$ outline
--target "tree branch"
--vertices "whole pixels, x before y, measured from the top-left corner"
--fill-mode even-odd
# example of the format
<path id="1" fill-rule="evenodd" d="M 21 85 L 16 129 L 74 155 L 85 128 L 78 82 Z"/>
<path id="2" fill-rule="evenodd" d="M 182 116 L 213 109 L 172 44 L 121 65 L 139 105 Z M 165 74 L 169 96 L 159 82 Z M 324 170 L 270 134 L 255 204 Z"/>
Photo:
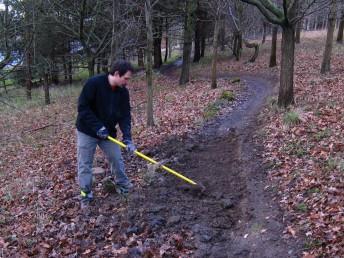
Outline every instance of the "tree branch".
<path id="1" fill-rule="evenodd" d="M 273 12 L 264 5 L 262 3 L 267 1 L 261 0 L 262 1 L 254 0 L 240 0 L 243 2 L 256 6 L 266 18 L 268 21 L 274 24 L 282 25 L 283 23 L 283 18 L 285 17 L 280 17 L 280 13 L 278 11 L 278 14 Z"/>

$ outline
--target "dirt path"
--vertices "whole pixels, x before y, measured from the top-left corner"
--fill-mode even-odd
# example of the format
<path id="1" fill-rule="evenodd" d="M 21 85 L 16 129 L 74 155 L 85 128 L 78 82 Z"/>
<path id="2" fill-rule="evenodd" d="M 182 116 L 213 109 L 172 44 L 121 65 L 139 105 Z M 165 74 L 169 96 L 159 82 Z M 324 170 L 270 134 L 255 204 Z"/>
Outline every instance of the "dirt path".
<path id="1" fill-rule="evenodd" d="M 242 76 L 248 86 L 247 91 L 233 111 L 215 119 L 207 124 L 196 135 L 191 135 L 186 139 L 171 139 L 152 153 L 174 161 L 174 167 L 196 181 L 203 184 L 206 188 L 205 192 L 198 191 L 169 175 L 157 175 L 151 185 L 136 191 L 130 198 L 128 208 L 129 228 L 133 228 L 138 231 L 148 230 L 152 239 L 160 244 L 175 242 L 176 248 L 190 250 L 190 257 L 300 257 L 300 244 L 284 239 L 282 232 L 285 227 L 282 222 L 283 217 L 276 203 L 272 201 L 273 195 L 265 190 L 265 175 L 260 156 L 260 146 L 253 138 L 257 128 L 257 116 L 265 102 L 266 97 L 272 93 L 272 87 L 268 81 L 251 76 Z M 177 235 L 187 239 L 182 241 L 168 237 Z M 169 252 L 173 256 L 173 249 Z"/>
<path id="2" fill-rule="evenodd" d="M 126 201 L 116 195 L 111 195 L 98 199 L 95 205 L 88 240 L 82 239 L 75 242 L 84 251 L 92 240 L 98 250 L 105 250 L 97 254 L 107 257 L 113 255 L 123 247 L 129 247 L 128 253 L 122 257 L 178 257 L 181 253 L 186 257 L 258 257 L 300 257 L 302 244 L 283 237 L 284 224 L 282 214 L 273 198 L 273 193 L 265 190 L 266 182 L 264 169 L 262 164 L 260 140 L 255 134 L 259 127 L 257 116 L 273 89 L 269 81 L 253 76 L 239 76 L 247 83 L 247 89 L 232 111 L 225 113 L 209 122 L 201 129 L 185 139 L 176 138 L 170 139 L 149 153 L 160 160 L 165 159 L 170 160 L 173 168 L 205 186 L 206 190 L 202 192 L 184 183 L 175 177 L 158 172 L 146 175 L 151 184 L 138 185 Z M 90 228 L 90 219 L 81 216 L 73 220 L 81 227 Z M 105 246 L 104 239 L 112 239 L 112 247 Z M 131 167 L 139 164 L 127 163 Z M 143 161 L 139 166 L 145 166 Z"/>

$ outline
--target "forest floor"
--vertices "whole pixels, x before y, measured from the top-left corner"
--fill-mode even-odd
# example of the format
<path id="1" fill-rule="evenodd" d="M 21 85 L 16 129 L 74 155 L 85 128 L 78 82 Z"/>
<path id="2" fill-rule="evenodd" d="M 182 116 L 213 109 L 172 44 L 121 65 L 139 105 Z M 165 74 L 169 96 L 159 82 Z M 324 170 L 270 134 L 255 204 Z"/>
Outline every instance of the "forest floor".
<path id="1" fill-rule="evenodd" d="M 343 87 L 343 46 L 335 46 L 332 73 L 326 76 L 319 75 L 323 35 L 308 35 L 297 51 L 295 90 L 297 104 L 289 110 L 281 110 L 276 105 L 276 97 L 278 68 L 267 68 L 269 42 L 262 47 L 258 60 L 253 64 L 245 64 L 249 53 L 244 53 L 243 61 L 237 62 L 224 56 L 219 62 L 218 89 L 210 91 L 209 63 L 205 61 L 191 68 L 192 80 L 186 87 L 176 87 L 179 70 L 173 67 L 155 78 L 155 128 L 145 128 L 145 87 L 142 78 L 135 78 L 130 88 L 133 107 L 133 135 L 139 149 L 204 186 L 204 191 L 189 185 L 169 174 L 158 170 L 135 157 L 125 156 L 129 176 L 134 180 L 135 188 L 127 198 L 105 192 L 102 183 L 108 167 L 101 153 L 96 153 L 95 166 L 99 168 L 95 177 L 94 189 L 96 198 L 89 215 L 82 214 L 79 209 L 78 188 L 75 181 L 76 171 L 75 136 L 74 124 L 76 104 L 76 96 L 65 96 L 47 107 L 33 107 L 24 111 L 2 111 L 0 180 L 1 185 L 0 214 L 0 257 L 48 256 L 53 257 L 298 257 L 340 257 L 344 254 L 343 235 L 343 159 L 343 102 L 340 98 Z M 233 92 L 234 102 L 225 98 Z"/>

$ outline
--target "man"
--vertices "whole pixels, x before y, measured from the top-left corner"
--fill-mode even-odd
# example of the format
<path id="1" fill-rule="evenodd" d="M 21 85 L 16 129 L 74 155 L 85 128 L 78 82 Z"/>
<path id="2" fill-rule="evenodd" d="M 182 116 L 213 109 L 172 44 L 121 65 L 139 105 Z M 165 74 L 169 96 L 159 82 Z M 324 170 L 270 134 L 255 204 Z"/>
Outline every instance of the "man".
<path id="1" fill-rule="evenodd" d="M 78 113 L 76 125 L 77 129 L 77 149 L 78 171 L 78 179 L 81 191 L 81 204 L 82 208 L 86 208 L 93 198 L 92 187 L 92 168 L 94 155 L 97 145 L 101 148 L 109 161 L 112 175 L 115 175 L 116 181 L 115 180 L 116 188 L 123 192 L 127 192 L 133 186 L 125 173 L 125 168 L 119 145 L 107 140 L 108 136 L 116 137 L 116 125 L 118 124 L 123 136 L 123 141 L 127 146 L 127 151 L 134 152 L 136 148 L 132 141 L 131 134 L 131 119 L 129 95 L 126 85 L 132 74 L 133 68 L 129 62 L 123 61 L 117 61 L 111 68 L 109 73 L 92 77 L 87 81 L 83 88 L 78 101 Z"/>

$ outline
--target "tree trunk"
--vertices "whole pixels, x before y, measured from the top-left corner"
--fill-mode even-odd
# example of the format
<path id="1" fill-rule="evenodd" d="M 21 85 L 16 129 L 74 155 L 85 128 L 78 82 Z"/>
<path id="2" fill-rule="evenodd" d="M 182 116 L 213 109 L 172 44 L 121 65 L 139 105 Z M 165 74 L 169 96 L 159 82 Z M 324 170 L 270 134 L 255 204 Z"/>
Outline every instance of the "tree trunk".
<path id="1" fill-rule="evenodd" d="M 266 32 L 267 24 L 264 20 L 263 25 L 263 34 L 262 43 L 263 45 L 266 41 Z"/>
<path id="2" fill-rule="evenodd" d="M 69 56 L 68 61 L 68 76 L 69 84 L 72 84 L 73 82 L 73 70 L 72 66 L 73 68 L 72 61 L 72 56 Z"/>
<path id="3" fill-rule="evenodd" d="M 31 51 L 31 47 L 30 46 L 26 53 L 26 65 L 25 67 L 26 73 L 25 77 L 26 91 L 27 100 L 31 100 L 32 98 L 32 73 L 31 69 L 32 61 Z"/>
<path id="4" fill-rule="evenodd" d="M 173 51 L 172 45 L 173 47 L 171 39 L 169 39 L 168 44 L 168 57 L 171 58 L 172 56 L 172 49 Z"/>
<path id="5" fill-rule="evenodd" d="M 278 26 L 275 26 L 273 27 L 272 36 L 271 51 L 270 56 L 270 60 L 269 67 L 275 67 L 277 64 L 277 42 L 278 30 Z"/>
<path id="6" fill-rule="evenodd" d="M 146 52 L 147 60 L 146 69 L 147 91 L 147 126 L 154 126 L 153 109 L 153 86 L 152 69 L 152 65 L 153 61 L 152 58 L 153 44 L 152 17 L 152 13 L 151 0 L 145 0 L 145 17 L 146 21 L 147 41 L 147 48 Z"/>
<path id="7" fill-rule="evenodd" d="M 282 107 L 286 107 L 291 104 L 294 104 L 293 86 L 294 80 L 294 63 L 295 41 L 295 30 L 292 24 L 288 26 L 282 26 L 282 44 L 281 48 L 282 52 L 281 59 L 280 82 L 278 101 L 278 105 Z"/>
<path id="8" fill-rule="evenodd" d="M 241 31 L 237 31 L 236 33 L 235 31 L 234 37 L 235 37 L 234 39 L 235 41 L 233 49 L 233 53 L 236 58 L 237 61 L 239 61 L 241 57 L 242 49 L 242 33 Z"/>
<path id="9" fill-rule="evenodd" d="M 163 21 L 162 18 L 157 18 L 153 20 L 154 32 L 153 40 L 154 50 L 154 68 L 158 68 L 161 67 L 162 63 L 161 45 L 162 37 L 162 25 Z"/>
<path id="10" fill-rule="evenodd" d="M 67 82 L 68 78 L 68 70 L 67 61 L 65 55 L 62 56 L 63 68 L 64 78 L 64 82 Z"/>
<path id="11" fill-rule="evenodd" d="M 344 6 L 341 8 L 343 8 L 340 21 L 338 29 L 337 42 L 342 44 L 343 42 L 344 26 Z"/>
<path id="12" fill-rule="evenodd" d="M 220 25 L 220 21 L 216 19 L 215 21 L 215 25 L 213 39 L 213 54 L 212 63 L 211 82 L 211 88 L 213 89 L 217 88 L 216 70 L 217 66 L 217 59 L 218 43 L 219 29 Z"/>
<path id="13" fill-rule="evenodd" d="M 118 42 L 116 38 L 117 32 L 117 17 L 119 17 L 119 5 L 117 2 L 117 0 L 113 0 L 112 3 L 112 32 L 110 49 L 110 53 L 108 61 L 108 67 L 110 68 L 116 57 L 116 53 L 118 50 Z"/>
<path id="14" fill-rule="evenodd" d="M 168 38 L 169 30 L 168 19 L 167 16 L 165 22 L 166 22 L 165 26 L 166 24 L 165 28 L 166 30 L 165 45 L 165 53 L 164 62 L 166 63 L 167 61 L 169 49 L 169 36 Z"/>
<path id="15" fill-rule="evenodd" d="M 321 74 L 324 74 L 330 72 L 331 68 L 331 59 L 333 44 L 333 39 L 335 27 L 336 17 L 336 0 L 332 0 L 330 11 L 328 18 L 328 22 L 326 43 L 324 52 L 323 57 L 323 59 L 321 67 Z"/>
<path id="16" fill-rule="evenodd" d="M 142 47 L 138 47 L 137 52 L 138 50 L 138 66 L 140 67 L 144 67 L 144 49 Z"/>
<path id="17" fill-rule="evenodd" d="M 193 26 L 194 20 L 193 22 L 192 14 L 194 13 L 196 5 L 195 0 L 187 0 L 186 3 L 186 12 L 184 24 L 184 30 L 183 57 L 183 61 L 181 74 L 179 82 L 180 85 L 183 85 L 189 82 L 190 58 L 192 43 L 192 38 Z"/>
<path id="18" fill-rule="evenodd" d="M 206 38 L 204 34 L 201 38 L 201 55 L 200 53 L 201 58 L 205 56 L 206 41 Z"/>
<path id="19" fill-rule="evenodd" d="M 59 84 L 59 79 L 58 75 L 59 73 L 57 65 L 55 61 L 55 58 L 53 57 L 51 69 L 51 80 L 55 85 Z"/>
<path id="20" fill-rule="evenodd" d="M 95 58 L 93 56 L 89 56 L 87 60 L 88 60 L 88 69 L 89 77 L 94 76 L 94 70 L 95 62 Z"/>
<path id="21" fill-rule="evenodd" d="M 48 105 L 50 104 L 50 97 L 49 82 L 49 74 L 46 70 L 44 73 L 44 90 L 45 100 L 45 104 Z"/>
<path id="22" fill-rule="evenodd" d="M 201 57 L 201 30 L 202 22 L 198 20 L 197 19 L 195 27 L 194 44 L 194 55 L 193 62 L 199 62 L 199 61 Z"/>
<path id="23" fill-rule="evenodd" d="M 219 31 L 218 35 L 221 47 L 221 51 L 225 51 L 225 43 L 226 31 L 224 21 L 221 21 L 220 25 L 219 23 Z"/>
<path id="24" fill-rule="evenodd" d="M 301 41 L 301 33 L 303 26 L 303 21 L 302 19 L 297 23 L 296 30 L 295 43 L 299 44 Z"/>

